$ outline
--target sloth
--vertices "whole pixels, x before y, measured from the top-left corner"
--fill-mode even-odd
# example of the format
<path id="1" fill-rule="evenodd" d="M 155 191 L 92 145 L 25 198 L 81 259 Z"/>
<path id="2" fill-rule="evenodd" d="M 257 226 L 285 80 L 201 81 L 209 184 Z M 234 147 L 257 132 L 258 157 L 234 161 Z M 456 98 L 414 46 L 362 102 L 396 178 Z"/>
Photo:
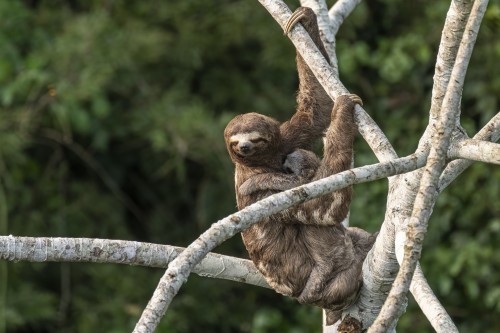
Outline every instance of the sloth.
<path id="1" fill-rule="evenodd" d="M 263 173 L 254 175 L 248 179 L 240 186 L 238 191 L 242 195 L 247 196 L 259 191 L 267 191 L 272 190 L 278 192 L 288 190 L 307 183 L 312 180 L 321 162 L 319 158 L 311 151 L 303 149 L 297 149 L 288 155 L 287 155 L 282 168 L 285 173 L 276 172 L 268 173 Z"/>
<path id="2" fill-rule="evenodd" d="M 241 209 L 268 196 L 306 182 L 323 178 L 350 168 L 352 159 L 354 137 L 357 130 L 353 115 L 355 104 L 362 104 L 361 99 L 353 94 L 337 96 L 334 104 L 298 53 L 296 58 L 300 81 L 297 99 L 297 110 L 290 120 L 282 124 L 273 118 L 256 113 L 239 114 L 229 122 L 224 131 L 226 146 L 235 168 L 235 187 L 237 206 Z M 273 289 L 282 294 L 296 298 L 301 303 L 319 306 L 327 310 L 327 324 L 332 324 L 340 318 L 341 312 L 355 301 L 362 283 L 361 274 L 362 263 L 376 237 L 359 228 L 346 228 L 340 223 L 347 216 L 352 194 L 352 187 L 347 187 L 336 192 L 305 202 L 263 219 L 242 232 L 243 241 L 251 259 Z M 320 38 L 315 14 L 310 8 L 300 7 L 289 19 L 288 29 L 298 22 L 302 23 L 322 53 L 326 58 L 326 52 Z M 314 141 L 324 136 L 324 153 L 321 162 L 310 150 Z M 291 173 L 284 172 L 284 168 L 289 168 Z"/>

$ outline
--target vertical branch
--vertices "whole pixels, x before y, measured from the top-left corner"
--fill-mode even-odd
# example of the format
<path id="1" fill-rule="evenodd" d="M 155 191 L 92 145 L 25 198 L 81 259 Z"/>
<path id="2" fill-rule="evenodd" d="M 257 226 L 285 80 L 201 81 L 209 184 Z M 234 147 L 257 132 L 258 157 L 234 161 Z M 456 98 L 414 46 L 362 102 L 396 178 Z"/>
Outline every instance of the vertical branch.
<path id="1" fill-rule="evenodd" d="M 328 8 L 326 4 L 325 0 L 300 0 L 301 6 L 308 7 L 312 9 L 316 14 L 321 38 L 330 60 L 333 69 L 338 79 L 338 64 L 336 55 L 335 50 L 335 33 L 332 28 L 331 22 L 328 13 Z"/>
<path id="2" fill-rule="evenodd" d="M 444 167 L 451 136 L 456 124 L 459 113 L 460 98 L 467 68 L 475 42 L 481 21 L 489 0 L 479 0 L 474 3 L 455 62 L 441 110 L 440 118 L 438 122 L 426 168 L 423 174 L 419 191 L 416 197 L 411 218 L 409 222 L 403 262 L 387 299 L 380 313 L 369 332 L 385 332 L 394 328 L 397 320 L 404 310 L 401 305 L 409 288 L 421 251 L 423 241 L 426 231 L 429 218 L 438 193 L 437 191 L 439 179 Z"/>
<path id="3" fill-rule="evenodd" d="M 380 310 L 393 283 L 395 275 L 399 268 L 395 252 L 395 231 L 400 232 L 404 223 L 411 215 L 412 209 L 422 172 L 418 170 L 410 173 L 392 178 L 390 182 L 385 218 L 379 235 L 372 249 L 368 254 L 363 267 L 363 285 L 360 298 L 357 304 L 349 310 L 349 314 L 363 320 L 363 327 L 368 327 L 372 324 Z M 472 0 L 453 0 L 446 17 L 436 63 L 433 92 L 433 106 L 440 108 L 453 66 L 466 22 L 472 7 Z M 429 143 L 434 122 L 431 117 L 428 128 L 423 135 L 420 142 L 418 151 L 423 152 L 428 151 Z M 420 304 L 422 308 L 426 304 Z"/>
<path id="4" fill-rule="evenodd" d="M 448 84 L 457 55 L 460 44 L 456 42 L 461 40 L 470 11 L 473 0 L 456 0 L 451 2 L 450 9 L 448 12 L 446 21 L 451 23 L 450 27 L 443 29 L 438 55 L 436 62 L 434 78 L 434 84 L 432 93 L 430 114 L 431 120 L 431 124 L 439 118 L 442 103 L 446 93 Z"/>

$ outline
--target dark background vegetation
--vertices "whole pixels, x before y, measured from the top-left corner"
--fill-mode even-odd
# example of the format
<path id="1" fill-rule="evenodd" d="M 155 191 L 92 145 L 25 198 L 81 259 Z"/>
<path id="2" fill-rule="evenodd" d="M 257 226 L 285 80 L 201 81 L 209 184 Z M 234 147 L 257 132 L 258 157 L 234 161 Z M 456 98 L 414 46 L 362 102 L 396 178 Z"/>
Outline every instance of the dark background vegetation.
<path id="1" fill-rule="evenodd" d="M 293 46 L 258 1 L 185 0 L 179 1 L 25 1 L 0 1 L 0 234 L 125 239 L 185 246 L 217 220 L 235 211 L 233 169 L 225 150 L 222 132 L 227 121 L 236 114 L 255 111 L 284 120 L 294 112 L 294 95 L 297 85 Z M 425 1 L 382 0 L 363 2 L 341 28 L 337 43 L 341 78 L 349 90 L 362 96 L 367 110 L 382 128 L 401 156 L 413 152 L 427 121 L 436 52 L 449 1 Z M 500 326 L 500 168 L 476 163 L 442 194 L 431 219 L 422 260 L 429 282 L 462 331 L 469 332 L 495 332 Z M 0 306 L 7 316 L 0 324 L 9 332 L 129 332 L 148 301 L 163 271 L 118 265 L 1 263 Z M 157 332 L 320 332 L 320 311 L 282 297 L 269 290 L 236 283 L 192 276 L 175 300 Z M 461 119 L 471 136 L 499 110 L 500 82 L 500 4 L 491 1 L 482 26 L 465 85 Z M 386 180 L 356 186 L 350 222 L 374 232 L 380 227 L 386 206 Z M 408 312 L 399 323 L 401 332 L 430 332 L 429 325 L 411 299 Z M 239 236 L 218 247 L 218 252 L 242 257 L 246 255 Z M 361 138 L 357 138 L 356 165 L 376 162 L 374 157 Z M 290 1 L 292 9 L 299 5 Z"/>

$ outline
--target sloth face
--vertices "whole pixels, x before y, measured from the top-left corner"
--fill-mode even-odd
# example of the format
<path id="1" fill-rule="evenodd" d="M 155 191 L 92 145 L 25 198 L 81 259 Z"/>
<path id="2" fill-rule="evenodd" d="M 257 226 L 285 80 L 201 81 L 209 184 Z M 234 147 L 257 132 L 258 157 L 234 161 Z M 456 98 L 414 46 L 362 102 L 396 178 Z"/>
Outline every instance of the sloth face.
<path id="1" fill-rule="evenodd" d="M 280 137 L 279 122 L 269 117 L 256 113 L 248 113 L 239 115 L 232 119 L 226 127 L 224 132 L 227 148 L 233 161 L 239 163 L 249 166 L 262 166 L 276 163 L 273 160 L 280 155 L 279 150 L 281 139 Z"/>
<path id="2" fill-rule="evenodd" d="M 316 171 L 319 167 L 321 162 L 317 156 L 311 151 L 306 150 L 302 149 L 296 149 L 295 151 L 286 156 L 285 160 L 283 164 L 283 169 L 286 173 L 293 174 L 297 175 L 309 180 L 312 176 L 313 177 Z"/>
<path id="3" fill-rule="evenodd" d="M 262 135 L 258 132 L 254 132 L 247 133 L 241 133 L 233 135 L 229 138 L 229 142 L 231 149 L 237 156 L 242 158 L 251 156 L 260 152 L 265 151 L 268 145 L 270 138 Z"/>

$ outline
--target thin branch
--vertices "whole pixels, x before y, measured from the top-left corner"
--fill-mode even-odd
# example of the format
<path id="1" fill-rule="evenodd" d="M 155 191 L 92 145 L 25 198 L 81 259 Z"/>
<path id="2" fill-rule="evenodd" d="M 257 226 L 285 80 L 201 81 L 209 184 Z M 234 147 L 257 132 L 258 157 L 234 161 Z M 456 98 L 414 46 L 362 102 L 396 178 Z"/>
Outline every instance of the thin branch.
<path id="1" fill-rule="evenodd" d="M 368 254 L 363 269 L 363 285 L 358 303 L 349 310 L 349 314 L 361 320 L 365 328 L 372 324 L 380 310 L 392 285 L 397 271 L 399 267 L 394 246 L 395 242 L 395 229 L 398 233 L 407 231 L 402 229 L 405 220 L 411 216 L 411 212 L 422 173 L 421 169 L 404 175 L 391 178 L 389 189 L 385 218 L 379 235 L 372 249 Z M 461 1 L 453 0 L 446 17 L 435 68 L 432 108 L 440 108 L 447 87 L 462 35 L 465 28 L 465 23 L 471 10 L 473 1 L 469 0 Z M 434 117 L 430 116 L 429 125 L 421 138 L 417 152 L 428 152 L 433 131 Z M 449 317 L 443 308 L 441 318 Z M 419 304 L 423 309 L 427 304 Z M 416 296 L 417 302 L 421 298 Z"/>
<path id="2" fill-rule="evenodd" d="M 439 301 L 430 287 L 423 273 L 419 263 L 418 263 L 414 273 L 412 282 L 410 286 L 410 290 L 416 301 L 420 306 L 424 314 L 429 321 L 437 333 L 457 333 L 459 332 L 453 321 L 442 305 Z"/>
<path id="3" fill-rule="evenodd" d="M 411 282 L 410 289 L 418 305 L 419 304 L 422 311 L 436 332 L 441 333 L 458 333 L 458 330 L 446 310 L 439 301 L 430 287 L 424 275 L 419 263 L 418 262 Z M 406 238 L 407 223 L 402 223 L 396 234 L 395 248 L 398 262 L 402 264 L 404 252 L 404 245 Z"/>
<path id="4" fill-rule="evenodd" d="M 440 178 L 439 184 L 438 188 L 440 192 L 444 190 L 451 182 L 467 168 L 473 163 L 469 160 L 455 160 L 448 164 Z M 500 111 L 475 135 L 473 139 L 479 140 L 497 142 L 500 138 Z"/>
<path id="5" fill-rule="evenodd" d="M 270 196 L 239 211 L 215 223 L 187 248 L 170 264 L 136 326 L 133 332 L 138 333 L 153 332 L 176 294 L 196 264 L 210 251 L 224 241 L 266 217 L 286 209 L 294 205 L 340 189 L 350 185 L 379 179 L 414 170 L 421 167 L 425 164 L 425 155 L 413 155 L 387 162 L 365 166 L 345 171 L 337 174 L 296 188 Z"/>
<path id="6" fill-rule="evenodd" d="M 356 7 L 362 0 L 338 0 L 332 7 L 329 12 L 330 22 L 331 20 L 333 34 L 336 35 L 340 27 L 344 20 Z"/>
<path id="7" fill-rule="evenodd" d="M 335 50 L 336 49 L 335 40 L 335 33 L 332 28 L 332 27 L 328 13 L 328 8 L 325 0 L 300 0 L 301 6 L 308 7 L 312 9 L 316 13 L 318 25 L 322 42 L 330 59 L 331 66 L 334 73 L 338 79 L 338 63 Z"/>
<path id="8" fill-rule="evenodd" d="M 15 262 L 25 261 L 30 262 L 77 262 L 122 264 L 148 267 L 167 268 L 168 264 L 178 256 L 185 248 L 180 247 L 132 241 L 101 239 L 78 238 L 18 237 L 10 236 L 0 236 L 0 260 L 5 260 Z M 193 272 L 201 276 L 228 280 L 250 284 L 266 288 L 270 288 L 263 277 L 250 260 L 237 258 L 214 253 L 209 253 L 200 263 L 194 267 Z"/>
<path id="9" fill-rule="evenodd" d="M 454 64 L 466 24 L 471 11 L 474 0 L 452 0 L 446 18 L 445 24 L 443 28 L 437 57 L 435 67 L 434 77 L 433 78 L 434 82 L 432 92 L 430 114 L 429 123 L 419 143 L 418 151 L 426 150 L 430 151 L 431 139 L 434 134 L 435 125 L 439 118 L 439 115 Z M 415 178 L 421 179 L 421 175 Z M 457 121 L 457 127 L 459 126 Z"/>
<path id="10" fill-rule="evenodd" d="M 440 110 L 446 93 L 449 81 L 454 64 L 457 58 L 457 54 L 466 24 L 470 13 L 473 0 L 455 0 L 451 2 L 449 12 L 448 10 L 445 26 L 442 33 L 438 54 L 436 61 L 434 77 L 434 83 L 432 93 L 430 114 L 431 126 L 439 117 Z"/>
<path id="11" fill-rule="evenodd" d="M 450 141 L 451 135 L 456 125 L 459 112 L 459 106 L 461 94 L 466 72 L 483 15 L 489 1 L 483 0 L 474 3 L 459 49 L 441 110 L 440 120 L 437 124 L 438 128 L 433 139 L 433 143 L 426 167 L 421 180 L 420 189 L 415 200 L 412 216 L 409 220 L 404 259 L 395 281 L 386 301 L 373 325 L 369 329 L 368 333 L 383 332 L 393 329 L 397 320 L 406 309 L 400 305 L 405 299 L 421 252 L 423 240 L 427 229 L 427 224 L 438 193 L 437 189 L 440 175 L 444 169 L 446 156 Z"/>

